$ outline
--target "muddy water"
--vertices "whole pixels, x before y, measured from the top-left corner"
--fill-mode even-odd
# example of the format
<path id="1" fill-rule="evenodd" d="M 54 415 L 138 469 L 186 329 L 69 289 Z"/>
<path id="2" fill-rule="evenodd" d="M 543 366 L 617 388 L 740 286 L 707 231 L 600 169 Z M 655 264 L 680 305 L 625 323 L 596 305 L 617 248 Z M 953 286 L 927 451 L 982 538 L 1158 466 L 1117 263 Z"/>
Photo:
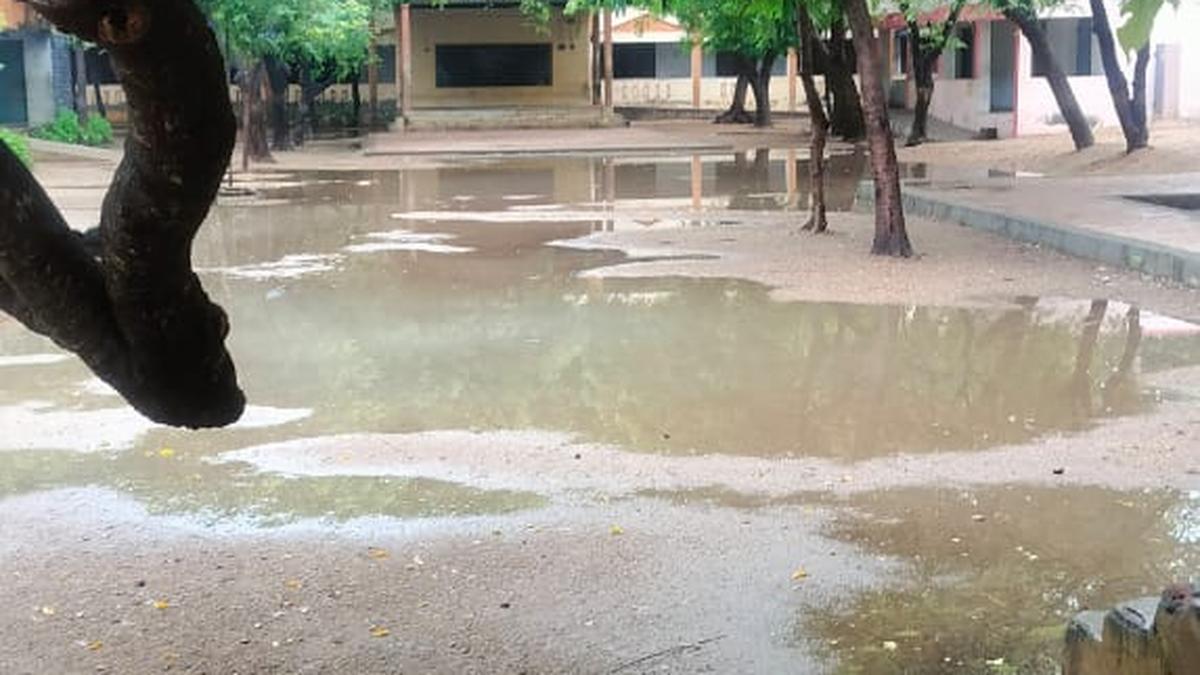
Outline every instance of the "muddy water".
<path id="1" fill-rule="evenodd" d="M 1095 489 L 1042 489 L 1016 486 L 973 491 L 919 489 L 876 493 L 849 500 L 851 509 L 836 524 L 831 534 L 879 555 L 898 557 L 911 565 L 882 589 L 865 592 L 837 609 L 803 614 L 796 623 L 797 639 L 815 642 L 840 660 L 842 673 L 1057 673 L 1065 623 L 1074 613 L 1086 609 L 1104 609 L 1124 600 L 1159 593 L 1166 580 L 1189 578 L 1200 563 L 1200 494 L 1147 491 L 1132 494 Z"/>
<path id="2" fill-rule="evenodd" d="M 402 433 L 444 429 L 553 431 L 638 452 L 677 455 L 716 454 L 856 460 L 903 452 L 979 449 L 1028 440 L 1050 431 L 1084 429 L 1101 417 L 1138 413 L 1162 395 L 1139 384 L 1146 371 L 1200 360 L 1193 328 L 1112 303 L 1002 298 L 988 310 L 772 302 L 762 286 L 731 280 L 602 280 L 576 278 L 581 271 L 624 260 L 617 252 L 576 250 L 548 244 L 610 227 L 689 227 L 696 222 L 678 211 L 697 189 L 735 215 L 743 200 L 787 206 L 799 162 L 759 157 L 654 162 L 588 158 L 476 164 L 404 172 L 326 173 L 266 177 L 253 197 L 223 200 L 196 244 L 196 261 L 210 290 L 232 317 L 232 349 L 254 408 L 231 430 L 188 434 L 149 425 L 128 410 L 83 368 L 9 321 L 0 323 L 0 425 L 0 496 L 65 485 L 102 484 L 131 493 L 155 510 L 278 521 L 304 517 L 404 516 L 508 511 L 540 504 L 536 494 L 482 491 L 447 483 L 352 477 L 288 480 L 209 460 L 223 452 L 257 444 L 358 432 Z M 839 158 L 852 172 L 860 157 Z"/>

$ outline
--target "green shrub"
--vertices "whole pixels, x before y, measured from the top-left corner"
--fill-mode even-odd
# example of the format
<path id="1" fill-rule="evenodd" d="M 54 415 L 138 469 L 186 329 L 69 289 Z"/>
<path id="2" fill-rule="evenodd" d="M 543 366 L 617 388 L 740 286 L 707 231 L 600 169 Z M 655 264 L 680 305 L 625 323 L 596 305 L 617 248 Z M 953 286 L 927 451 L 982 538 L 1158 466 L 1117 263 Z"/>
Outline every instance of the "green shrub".
<path id="1" fill-rule="evenodd" d="M 0 142 L 7 146 L 20 161 L 28 167 L 32 165 L 32 159 L 26 137 L 8 129 L 0 128 Z"/>
<path id="2" fill-rule="evenodd" d="M 64 109 L 59 111 L 54 120 L 47 124 L 35 128 L 29 133 L 36 138 L 63 143 L 90 146 L 103 146 L 112 142 L 113 136 L 111 124 L 102 117 L 94 115 L 89 116 L 85 124 L 80 124 L 78 117 L 73 111 Z"/>

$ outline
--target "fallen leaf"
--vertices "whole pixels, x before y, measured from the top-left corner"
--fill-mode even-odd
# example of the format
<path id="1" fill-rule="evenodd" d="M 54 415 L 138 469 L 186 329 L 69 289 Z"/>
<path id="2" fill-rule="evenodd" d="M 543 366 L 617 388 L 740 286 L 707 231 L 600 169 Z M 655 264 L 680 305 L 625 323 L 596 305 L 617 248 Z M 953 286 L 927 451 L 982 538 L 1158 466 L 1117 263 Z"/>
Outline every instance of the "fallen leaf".
<path id="1" fill-rule="evenodd" d="M 164 599 L 160 599 L 153 602 L 153 608 L 160 610 L 166 610 L 171 606 L 168 600 Z"/>
<path id="2" fill-rule="evenodd" d="M 45 616 L 54 616 L 56 613 L 56 608 L 49 606 L 44 606 L 40 608 L 41 615 L 42 614 Z"/>
<path id="3" fill-rule="evenodd" d="M 375 547 L 369 547 L 367 553 L 368 557 L 378 560 L 390 558 L 390 553 L 386 549 Z"/>
<path id="4" fill-rule="evenodd" d="M 298 590 L 302 588 L 303 584 L 300 580 L 296 579 L 289 579 L 284 582 L 284 585 L 291 590 Z"/>
<path id="5" fill-rule="evenodd" d="M 610 534 L 616 536 L 623 535 L 625 532 L 621 526 L 615 524 L 610 526 Z"/>
<path id="6" fill-rule="evenodd" d="M 375 638 L 381 638 L 386 637 L 390 635 L 390 630 L 383 626 L 372 626 L 370 629 L 370 635 Z"/>
<path id="7" fill-rule="evenodd" d="M 102 649 L 104 645 L 101 641 L 95 640 L 87 643 L 85 648 L 91 651 L 98 651 Z"/>
<path id="8" fill-rule="evenodd" d="M 791 577 L 793 581 L 797 581 L 802 580 L 808 577 L 808 571 L 803 567 L 799 567 L 793 572 Z"/>
<path id="9" fill-rule="evenodd" d="M 889 641 L 882 642 L 882 648 L 886 651 L 896 651 L 898 648 L 898 644 L 894 641 Z"/>
<path id="10" fill-rule="evenodd" d="M 158 451 L 159 457 L 166 459 L 170 459 L 176 457 L 176 451 L 171 448 L 163 448 Z"/>

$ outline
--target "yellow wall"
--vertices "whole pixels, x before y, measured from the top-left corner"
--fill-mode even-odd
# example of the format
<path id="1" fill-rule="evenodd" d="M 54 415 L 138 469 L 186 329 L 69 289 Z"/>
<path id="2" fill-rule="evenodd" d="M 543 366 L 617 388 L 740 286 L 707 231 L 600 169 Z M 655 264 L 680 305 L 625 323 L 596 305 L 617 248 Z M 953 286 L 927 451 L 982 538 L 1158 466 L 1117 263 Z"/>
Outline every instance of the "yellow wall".
<path id="1" fill-rule="evenodd" d="M 517 9 L 414 9 L 412 15 L 413 53 L 413 103 L 415 107 L 511 105 L 589 105 L 589 20 L 584 14 L 570 19 L 557 10 L 549 26 L 540 32 Z M 435 47 L 440 44 L 512 44 L 551 43 L 553 58 L 552 86 L 461 88 L 436 88 Z"/>

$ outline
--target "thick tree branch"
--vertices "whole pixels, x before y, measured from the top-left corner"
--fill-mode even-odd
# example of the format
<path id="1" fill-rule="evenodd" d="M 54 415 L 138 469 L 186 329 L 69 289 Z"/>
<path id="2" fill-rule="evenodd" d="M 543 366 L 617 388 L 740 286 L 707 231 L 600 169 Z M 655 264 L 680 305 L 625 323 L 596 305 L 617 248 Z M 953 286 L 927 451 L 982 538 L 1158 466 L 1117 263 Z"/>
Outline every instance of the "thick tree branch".
<path id="1" fill-rule="evenodd" d="M 0 304 L 24 323 L 77 355 L 142 413 L 159 422 L 192 427 L 221 426 L 238 419 L 245 404 L 224 340 L 229 327 L 224 312 L 208 299 L 190 265 L 191 243 L 212 202 L 232 151 L 235 127 L 224 78 L 224 65 L 213 35 L 192 0 L 64 0 L 32 4 L 59 28 L 107 48 L 128 100 L 131 128 L 123 158 L 104 201 L 100 225 L 101 255 L 98 262 L 85 248 L 82 239 L 70 229 L 31 175 L 8 153 L 0 153 L 0 269 Z"/>

